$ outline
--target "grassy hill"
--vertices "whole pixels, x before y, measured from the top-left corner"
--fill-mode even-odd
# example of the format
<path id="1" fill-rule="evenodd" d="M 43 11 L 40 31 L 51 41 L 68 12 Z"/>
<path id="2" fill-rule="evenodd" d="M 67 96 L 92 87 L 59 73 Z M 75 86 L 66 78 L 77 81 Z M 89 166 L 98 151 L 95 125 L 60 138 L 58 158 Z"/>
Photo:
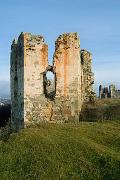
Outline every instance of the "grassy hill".
<path id="1" fill-rule="evenodd" d="M 91 180 L 96 179 L 107 180 L 116 179 L 114 180 L 120 179 L 120 121 L 108 121 L 103 123 L 99 122 L 81 122 L 78 124 L 42 124 L 32 127 L 23 130 L 17 134 L 12 134 L 7 142 L 0 142 L 0 180 L 29 180 L 50 179 L 54 180 L 61 179 Z"/>

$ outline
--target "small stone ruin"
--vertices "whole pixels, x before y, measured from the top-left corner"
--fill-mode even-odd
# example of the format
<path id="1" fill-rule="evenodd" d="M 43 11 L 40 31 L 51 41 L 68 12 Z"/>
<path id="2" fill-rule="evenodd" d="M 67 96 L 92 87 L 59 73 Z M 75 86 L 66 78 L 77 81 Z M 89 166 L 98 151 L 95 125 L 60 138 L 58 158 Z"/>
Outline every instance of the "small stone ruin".
<path id="1" fill-rule="evenodd" d="M 109 89 L 108 87 L 102 87 L 102 85 L 99 86 L 99 99 L 110 98 L 120 98 L 120 90 L 117 90 L 114 84 L 110 84 L 112 85 L 109 85 Z"/>

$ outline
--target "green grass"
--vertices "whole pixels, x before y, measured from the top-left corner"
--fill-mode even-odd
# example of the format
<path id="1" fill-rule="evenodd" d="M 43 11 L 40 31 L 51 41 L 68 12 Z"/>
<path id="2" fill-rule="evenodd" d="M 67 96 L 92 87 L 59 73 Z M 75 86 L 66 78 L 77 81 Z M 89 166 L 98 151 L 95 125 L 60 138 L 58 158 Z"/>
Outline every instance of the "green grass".
<path id="1" fill-rule="evenodd" d="M 0 142 L 0 180 L 29 180 L 50 179 L 55 180 L 59 179 L 76 180 L 90 180 L 88 179 L 95 180 L 103 180 L 120 179 L 120 123 L 118 122 L 108 121 L 103 123 L 99 122 L 81 122 L 78 124 L 41 124 L 37 126 L 22 130 L 19 134 L 12 134 L 7 142 Z"/>

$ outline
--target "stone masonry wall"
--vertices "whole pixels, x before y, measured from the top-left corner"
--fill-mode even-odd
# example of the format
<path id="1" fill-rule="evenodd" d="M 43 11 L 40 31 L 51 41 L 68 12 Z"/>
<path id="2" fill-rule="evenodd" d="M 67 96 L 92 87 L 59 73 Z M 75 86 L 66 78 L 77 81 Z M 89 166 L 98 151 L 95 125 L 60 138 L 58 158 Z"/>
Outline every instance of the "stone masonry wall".
<path id="1" fill-rule="evenodd" d="M 14 129 L 18 126 L 19 122 L 18 115 L 18 93 L 17 95 L 18 91 L 18 86 L 17 71 L 17 42 L 14 40 L 11 47 L 11 57 L 10 66 L 11 66 L 10 70 L 11 84 L 10 82 L 11 90 L 11 108 L 12 106 L 11 113 L 11 117 L 12 125 Z M 16 121 L 13 120 L 16 119 Z"/>
<path id="2" fill-rule="evenodd" d="M 78 120 L 79 118 L 79 113 L 82 105 L 81 86 L 81 73 L 82 73 L 81 69 L 80 50 L 80 41 L 77 33 L 70 33 L 66 34 L 67 33 L 64 34 L 59 36 L 55 43 L 54 63 L 53 64 L 55 68 L 56 72 L 57 81 L 56 86 L 56 99 L 58 99 L 59 103 L 56 103 L 58 108 L 61 108 L 60 112 L 62 113 L 62 117 L 64 117 L 66 121 L 73 120 Z M 58 104 L 60 104 L 62 105 L 58 107 Z M 63 104 L 62 102 L 63 100 Z"/>
<path id="3" fill-rule="evenodd" d="M 34 36 L 29 33 L 22 33 L 19 37 L 17 42 L 14 41 L 12 46 L 11 53 L 11 90 L 12 112 L 12 118 L 11 116 L 13 127 L 14 129 L 18 129 L 24 127 L 24 125 L 33 122 L 37 119 L 42 118 L 41 113 L 42 110 L 43 112 L 44 106 L 42 105 L 46 102 L 44 97 L 41 98 L 41 95 L 43 95 L 43 73 L 48 65 L 48 47 L 44 42 L 44 40 L 42 36 Z M 43 103 L 42 102 L 43 99 Z"/>
<path id="4" fill-rule="evenodd" d="M 48 47 L 44 42 L 44 40 L 42 36 L 36 36 L 29 34 L 25 33 L 24 36 L 24 120 L 26 124 L 36 121 L 36 119 L 40 119 L 43 120 L 45 115 L 46 114 L 41 112 L 44 111 L 46 111 L 46 100 L 44 96 L 43 95 L 43 73 L 47 67 L 48 65 Z"/>
<path id="5" fill-rule="evenodd" d="M 79 116 L 83 102 L 90 99 L 92 92 L 93 75 L 91 71 L 91 60 L 92 62 L 91 54 L 85 50 L 80 51 L 80 41 L 77 33 L 66 33 L 59 36 L 55 43 L 55 51 L 53 59 L 53 64 L 51 67 L 48 63 L 48 45 L 44 43 L 44 38 L 41 36 L 33 35 L 29 33 L 21 33 L 17 41 L 13 41 L 11 48 L 11 90 L 12 112 L 11 116 L 13 129 L 18 130 L 31 123 L 42 121 L 56 122 L 73 121 L 79 121 Z M 53 73 L 54 77 L 54 82 L 48 79 L 46 75 L 49 71 Z"/>
<path id="6" fill-rule="evenodd" d="M 89 101 L 94 100 L 95 96 L 95 94 L 93 90 L 93 86 L 92 86 L 94 83 L 94 75 L 92 71 L 92 57 L 91 53 L 86 50 L 82 49 L 84 50 L 81 50 L 81 61 L 83 73 L 82 86 L 82 92 L 84 93 L 82 93 L 84 101 Z"/>

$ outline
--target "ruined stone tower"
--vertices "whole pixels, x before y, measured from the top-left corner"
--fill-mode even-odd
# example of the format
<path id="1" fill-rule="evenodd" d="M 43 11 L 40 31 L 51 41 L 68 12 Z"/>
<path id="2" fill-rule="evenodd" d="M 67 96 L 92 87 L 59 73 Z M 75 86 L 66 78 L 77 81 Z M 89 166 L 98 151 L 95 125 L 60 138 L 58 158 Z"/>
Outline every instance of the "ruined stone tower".
<path id="1" fill-rule="evenodd" d="M 11 71 L 10 69 L 11 77 L 11 92 L 12 110 L 11 117 L 13 129 L 17 130 L 23 127 L 28 124 L 41 121 L 59 122 L 68 121 L 79 121 L 79 115 L 82 105 L 84 101 L 89 99 L 92 93 L 93 75 L 91 71 L 91 62 L 92 60 L 91 55 L 88 51 L 84 50 L 80 51 L 80 41 L 77 33 L 66 33 L 59 36 L 55 43 L 55 52 L 53 58 L 53 64 L 51 67 L 48 63 L 48 45 L 44 43 L 44 38 L 40 36 L 33 35 L 29 33 L 21 33 L 18 39 L 13 41 L 11 48 Z M 52 72 L 54 76 L 53 82 L 47 76 L 47 72 Z"/>

